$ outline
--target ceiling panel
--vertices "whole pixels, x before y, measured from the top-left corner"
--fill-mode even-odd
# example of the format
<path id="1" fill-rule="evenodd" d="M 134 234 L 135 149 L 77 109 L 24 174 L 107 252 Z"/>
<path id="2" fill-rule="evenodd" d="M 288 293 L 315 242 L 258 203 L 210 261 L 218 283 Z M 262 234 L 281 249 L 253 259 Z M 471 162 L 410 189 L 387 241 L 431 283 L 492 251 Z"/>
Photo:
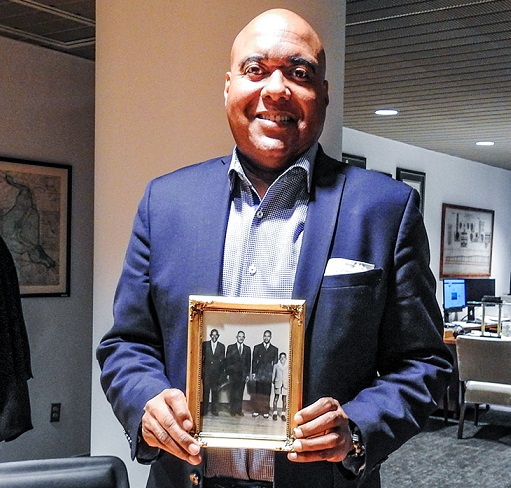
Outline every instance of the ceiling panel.
<path id="1" fill-rule="evenodd" d="M 344 126 L 448 154 L 504 168 L 511 169 L 511 0 L 494 1 L 488 0 L 461 2 L 446 0 L 413 2 L 403 1 L 347 0 L 346 52 Z M 399 116 L 382 118 L 374 115 L 374 110 L 382 107 L 399 109 Z M 494 147 L 479 147 L 474 144 L 482 140 L 495 141 Z"/>
<path id="2" fill-rule="evenodd" d="M 90 0 L 41 0 L 37 1 L 27 0 L 0 0 L 0 35 L 27 42 L 93 60 L 95 56 L 95 2 Z"/>

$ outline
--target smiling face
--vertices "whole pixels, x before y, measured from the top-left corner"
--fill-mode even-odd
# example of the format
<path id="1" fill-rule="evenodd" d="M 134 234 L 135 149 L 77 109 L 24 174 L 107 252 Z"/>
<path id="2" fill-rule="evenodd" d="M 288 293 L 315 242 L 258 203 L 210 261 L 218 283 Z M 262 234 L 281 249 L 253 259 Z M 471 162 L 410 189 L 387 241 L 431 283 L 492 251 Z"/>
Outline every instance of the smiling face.
<path id="1" fill-rule="evenodd" d="M 257 170 L 280 174 L 301 154 L 318 140 L 323 127 L 328 99 L 328 85 L 324 78 L 325 72 L 325 57 L 323 47 L 316 33 L 300 16 L 286 10 L 277 9 L 263 13 L 242 30 L 234 42 L 231 55 L 231 71 L 227 73 L 224 94 L 227 115 L 233 136 L 240 151 Z"/>

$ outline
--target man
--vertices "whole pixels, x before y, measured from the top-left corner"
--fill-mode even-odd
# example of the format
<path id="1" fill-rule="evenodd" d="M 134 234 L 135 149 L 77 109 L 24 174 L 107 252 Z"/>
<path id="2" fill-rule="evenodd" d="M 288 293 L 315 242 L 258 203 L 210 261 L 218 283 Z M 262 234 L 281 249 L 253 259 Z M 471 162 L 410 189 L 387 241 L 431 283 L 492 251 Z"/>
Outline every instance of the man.
<path id="1" fill-rule="evenodd" d="M 249 378 L 250 370 L 251 348 L 244 344 L 245 334 L 242 330 L 237 333 L 235 344 L 228 344 L 226 358 L 226 372 L 228 376 L 229 384 L 229 391 L 230 413 L 232 417 L 237 416 L 244 416 L 242 405 L 245 386 Z"/>
<path id="2" fill-rule="evenodd" d="M 115 323 L 98 348 L 103 387 L 131 442 L 132 455 L 142 462 L 153 462 L 148 487 L 241 486 L 286 488 L 379 487 L 379 465 L 424 425 L 447 384 L 453 361 L 442 340 L 443 321 L 435 296 L 435 280 L 429 268 L 428 240 L 418 205 L 418 194 L 407 185 L 380 174 L 345 165 L 326 156 L 317 142 L 323 127 L 328 99 L 325 52 L 318 36 L 306 21 L 290 11 L 278 9 L 263 13 L 248 24 L 234 40 L 224 91 L 227 116 L 237 146 L 231 155 L 180 170 L 151 182 L 139 207 L 114 306 Z M 192 419 L 185 396 L 188 295 L 217 293 L 227 296 L 306 299 L 303 407 L 297 414 L 292 453 L 203 449 L 191 435 Z"/>
<path id="3" fill-rule="evenodd" d="M 217 329 L 212 329 L 210 333 L 210 340 L 202 343 L 202 370 L 203 392 L 203 405 L 202 407 L 203 415 L 207 415 L 209 408 L 209 401 L 211 397 L 211 412 L 213 416 L 218 416 L 218 406 L 219 388 L 225 376 L 224 368 L 225 354 L 225 346 L 218 341 L 219 337 L 219 333 Z"/>
<path id="4" fill-rule="evenodd" d="M 264 418 L 269 418 L 270 400 L 272 382 L 273 368 L 278 360 L 278 348 L 270 343 L 272 335 L 270 329 L 263 332 L 263 343 L 254 346 L 252 362 L 252 378 L 255 382 L 255 389 L 253 397 L 251 399 L 254 411 L 253 416 L 257 418 L 261 412 Z"/>

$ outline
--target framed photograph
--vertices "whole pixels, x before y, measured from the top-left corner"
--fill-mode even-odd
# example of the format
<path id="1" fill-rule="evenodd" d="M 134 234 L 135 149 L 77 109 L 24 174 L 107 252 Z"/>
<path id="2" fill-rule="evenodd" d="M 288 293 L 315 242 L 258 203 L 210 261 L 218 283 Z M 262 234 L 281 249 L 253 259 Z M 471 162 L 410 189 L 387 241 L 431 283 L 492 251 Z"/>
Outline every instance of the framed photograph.
<path id="1" fill-rule="evenodd" d="M 442 211 L 440 278 L 455 277 L 465 278 L 472 277 L 489 277 L 491 273 L 491 266 L 494 220 L 494 211 L 443 203 Z"/>
<path id="2" fill-rule="evenodd" d="M 424 215 L 425 188 L 426 173 L 422 172 L 414 171 L 401 168 L 398 167 L 396 170 L 396 179 L 403 182 L 407 184 L 413 188 L 419 193 L 420 199 L 420 212 Z"/>
<path id="3" fill-rule="evenodd" d="M 367 161 L 365 157 L 350 154 L 344 153 L 342 153 L 342 159 L 341 157 L 342 162 L 365 169 Z"/>
<path id="4" fill-rule="evenodd" d="M 21 295 L 25 297 L 36 296 L 69 296 L 69 278 L 71 166 L 7 158 L 0 158 L 0 234 L 6 243 L 13 257 L 17 269 Z"/>
<path id="5" fill-rule="evenodd" d="M 391 178 L 393 178 L 392 174 L 390 173 L 378 170 L 372 170 L 375 171 Z"/>
<path id="6" fill-rule="evenodd" d="M 187 398 L 194 420 L 194 434 L 204 447 L 257 448 L 286 451 L 291 450 L 293 441 L 294 415 L 302 406 L 303 349 L 304 337 L 305 300 L 266 300 L 203 296 L 189 296 L 188 358 L 187 363 Z"/>

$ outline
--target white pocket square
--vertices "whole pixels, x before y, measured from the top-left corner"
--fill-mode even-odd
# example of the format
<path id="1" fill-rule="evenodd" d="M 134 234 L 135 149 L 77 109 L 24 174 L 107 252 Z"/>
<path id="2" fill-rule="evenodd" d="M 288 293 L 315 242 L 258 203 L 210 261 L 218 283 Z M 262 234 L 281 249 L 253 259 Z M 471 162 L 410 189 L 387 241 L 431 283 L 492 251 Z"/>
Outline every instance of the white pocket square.
<path id="1" fill-rule="evenodd" d="M 330 276 L 346 274 L 358 273 L 374 269 L 375 265 L 373 264 L 342 258 L 332 258 L 328 261 L 324 275 L 325 276 Z"/>

